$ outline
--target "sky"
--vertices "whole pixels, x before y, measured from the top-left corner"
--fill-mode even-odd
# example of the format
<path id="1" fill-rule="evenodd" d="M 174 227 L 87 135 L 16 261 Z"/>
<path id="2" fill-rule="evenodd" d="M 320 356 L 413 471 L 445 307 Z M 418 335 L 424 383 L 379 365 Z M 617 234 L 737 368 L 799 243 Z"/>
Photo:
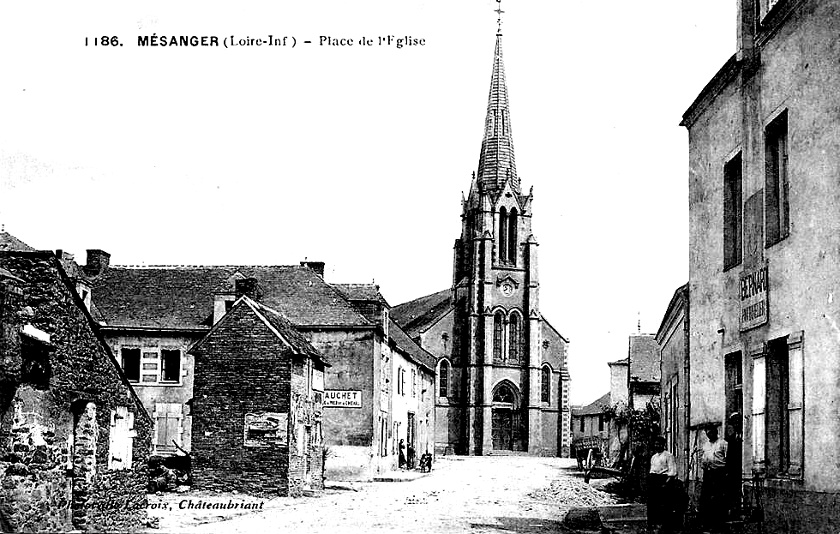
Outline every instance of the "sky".
<path id="1" fill-rule="evenodd" d="M 293 265 L 305 259 L 325 262 L 327 282 L 377 283 L 391 306 L 452 286 L 452 247 L 460 232 L 461 199 L 478 164 L 497 25 L 496 0 L 419 0 L 152 1 L 4 2 L 0 7 L 0 225 L 37 249 L 64 249 L 83 262 L 86 248 L 106 249 L 116 265 Z M 570 342 L 571 402 L 586 405 L 609 390 L 608 362 L 625 357 L 631 332 L 656 333 L 673 292 L 688 279 L 687 133 L 679 124 L 682 114 L 735 49 L 736 0 L 658 0 L 628 1 L 502 0 L 503 49 L 517 168 L 524 190 L 534 187 L 533 230 L 539 246 L 541 312 Z M 139 47 L 138 36 L 218 36 L 220 47 Z M 286 36 L 286 45 L 224 47 L 224 38 L 236 42 Z M 93 45 L 102 36 L 117 36 L 120 46 Z M 418 43 L 397 48 L 396 38 Z"/>

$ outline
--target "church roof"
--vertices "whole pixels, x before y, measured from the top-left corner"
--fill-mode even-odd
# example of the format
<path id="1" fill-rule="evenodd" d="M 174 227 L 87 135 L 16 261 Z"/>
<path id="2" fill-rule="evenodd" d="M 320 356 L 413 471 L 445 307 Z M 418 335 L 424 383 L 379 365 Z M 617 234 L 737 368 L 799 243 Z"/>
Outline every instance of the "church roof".
<path id="1" fill-rule="evenodd" d="M 370 322 L 357 312 L 345 298 L 311 269 L 301 266 L 234 266 L 190 267 L 137 268 L 110 267 L 94 279 L 93 300 L 96 304 L 99 320 L 110 326 L 150 328 L 202 329 L 212 325 L 214 293 L 238 272 L 242 276 L 256 278 L 262 293 L 261 302 L 280 313 L 297 326 L 370 326 Z"/>
<path id="2" fill-rule="evenodd" d="M 391 309 L 390 314 L 394 321 L 402 327 L 409 336 L 415 338 L 436 321 L 451 308 L 451 290 L 447 289 L 396 306 Z"/>
<path id="3" fill-rule="evenodd" d="M 413 341 L 409 335 L 399 327 L 399 326 L 392 318 L 389 323 L 389 337 L 399 350 L 408 355 L 412 360 L 426 368 L 433 373 L 435 372 L 436 362 L 435 356 L 428 352 Z"/>
<path id="4" fill-rule="evenodd" d="M 521 186 L 516 171 L 509 106 L 502 52 L 502 43 L 501 34 L 497 34 L 485 125 L 478 168 L 478 181 L 484 190 L 496 191 L 502 188 L 509 178 L 513 189 L 519 195 Z"/>

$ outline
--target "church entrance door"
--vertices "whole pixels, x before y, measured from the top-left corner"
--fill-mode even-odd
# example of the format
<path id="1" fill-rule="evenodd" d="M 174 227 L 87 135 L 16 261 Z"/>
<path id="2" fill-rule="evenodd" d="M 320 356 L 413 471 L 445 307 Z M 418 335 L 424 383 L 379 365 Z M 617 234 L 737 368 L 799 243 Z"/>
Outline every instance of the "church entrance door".
<path id="1" fill-rule="evenodd" d="M 513 451 L 513 410 L 509 408 L 492 408 L 492 441 L 494 450 L 502 450 Z"/>
<path id="2" fill-rule="evenodd" d="M 492 438 L 493 450 L 504 451 L 512 451 L 516 449 L 516 442 L 519 437 L 518 427 L 519 423 L 518 410 L 518 398 L 514 391 L 514 387 L 508 382 L 504 381 L 495 388 L 493 393 L 492 422 Z"/>

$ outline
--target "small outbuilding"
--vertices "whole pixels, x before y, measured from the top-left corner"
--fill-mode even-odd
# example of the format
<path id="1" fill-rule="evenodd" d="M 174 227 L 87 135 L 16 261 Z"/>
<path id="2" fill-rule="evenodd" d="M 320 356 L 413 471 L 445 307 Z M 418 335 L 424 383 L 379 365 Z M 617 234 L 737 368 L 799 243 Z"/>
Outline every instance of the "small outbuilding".
<path id="1" fill-rule="evenodd" d="M 199 489 L 244 491 L 253 494 L 299 495 L 305 490 L 323 489 L 323 458 L 324 444 L 322 422 L 325 360 L 301 333 L 280 313 L 243 295 L 202 339 L 189 350 L 195 359 L 192 411 L 193 426 L 192 445 L 194 487 Z"/>

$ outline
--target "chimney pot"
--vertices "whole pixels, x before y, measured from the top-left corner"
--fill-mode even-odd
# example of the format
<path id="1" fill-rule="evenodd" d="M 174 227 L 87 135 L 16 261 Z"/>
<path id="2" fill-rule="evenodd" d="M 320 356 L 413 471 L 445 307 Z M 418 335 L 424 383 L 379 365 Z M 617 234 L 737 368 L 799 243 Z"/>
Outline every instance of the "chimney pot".
<path id="1" fill-rule="evenodd" d="M 252 278 L 237 279 L 235 282 L 235 290 L 237 299 L 244 295 L 247 296 L 253 300 L 261 300 L 262 294 L 257 278 Z"/>
<path id="2" fill-rule="evenodd" d="M 87 249 L 87 253 L 86 264 L 84 268 L 85 273 L 91 276 L 95 276 L 103 272 L 108 269 L 110 262 L 110 254 L 100 249 Z"/>
<path id="3" fill-rule="evenodd" d="M 305 261 L 300 261 L 300 265 L 311 269 L 322 278 L 324 278 L 325 266 L 325 262 L 315 261 Z"/>

